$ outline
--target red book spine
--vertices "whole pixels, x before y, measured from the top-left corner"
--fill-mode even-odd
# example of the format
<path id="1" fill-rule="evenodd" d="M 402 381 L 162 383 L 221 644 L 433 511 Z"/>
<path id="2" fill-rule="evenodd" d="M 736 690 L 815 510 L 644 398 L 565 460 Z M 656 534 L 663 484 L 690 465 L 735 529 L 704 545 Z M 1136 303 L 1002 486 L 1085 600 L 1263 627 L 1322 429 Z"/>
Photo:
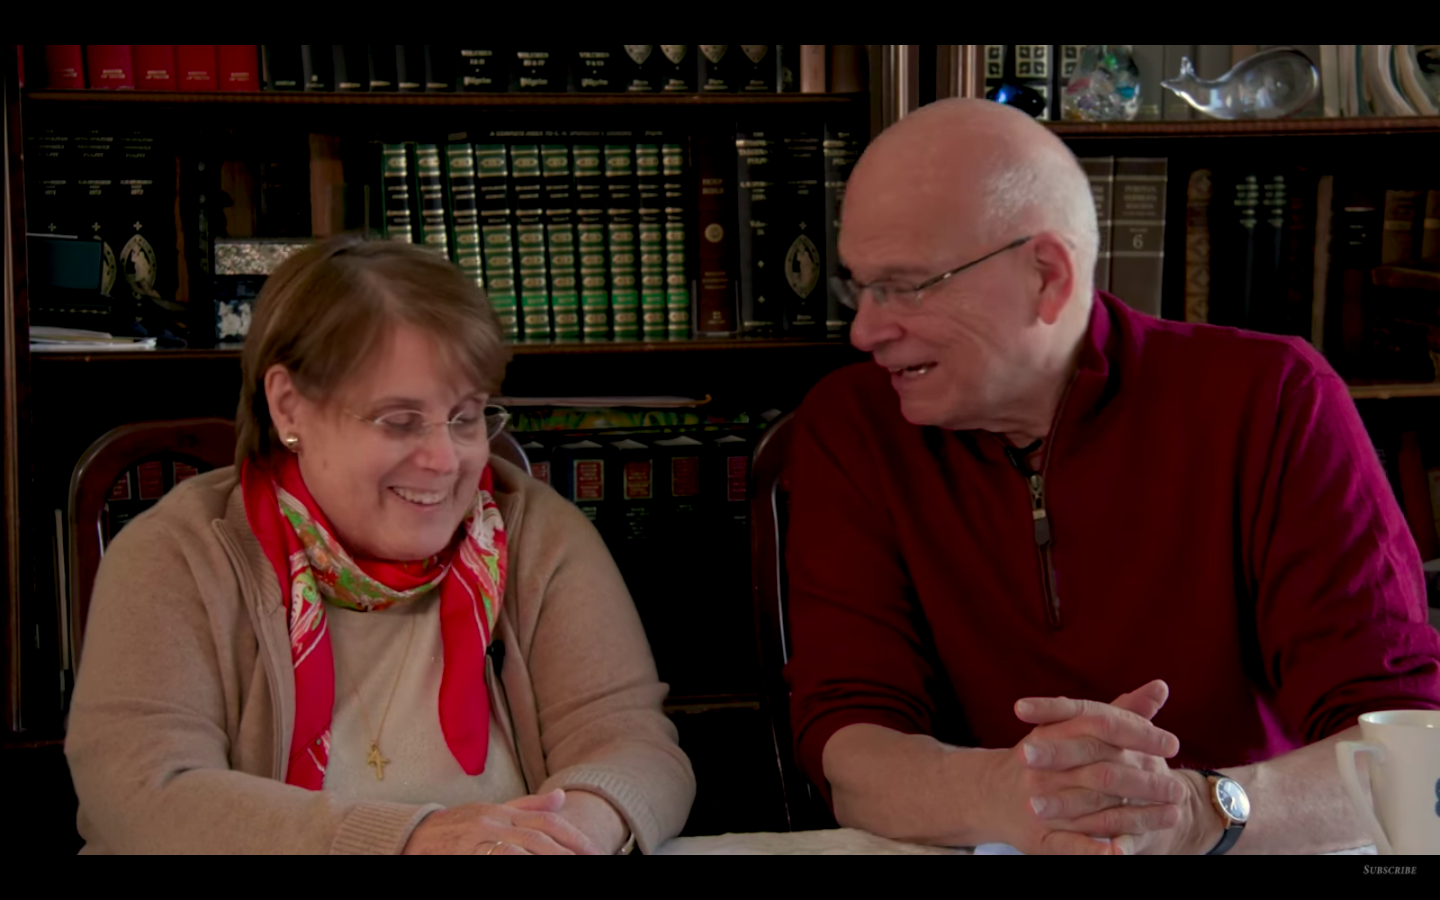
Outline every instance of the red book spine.
<path id="1" fill-rule="evenodd" d="M 223 91 L 259 91 L 261 86 L 256 45 L 217 45 L 219 89 Z"/>
<path id="2" fill-rule="evenodd" d="M 154 90 L 174 91 L 176 87 L 174 45 L 133 45 L 132 49 L 137 89 Z"/>
<path id="3" fill-rule="evenodd" d="M 45 45 L 45 60 L 47 75 L 47 87 L 58 90 L 67 89 L 83 89 L 85 85 L 82 45 Z"/>
<path id="4" fill-rule="evenodd" d="M 89 87 L 97 89 L 132 89 L 135 85 L 132 66 L 130 45 L 86 45 L 86 58 Z"/>
<path id="5" fill-rule="evenodd" d="M 175 45 L 177 89 L 187 91 L 214 91 L 218 89 L 216 45 Z"/>

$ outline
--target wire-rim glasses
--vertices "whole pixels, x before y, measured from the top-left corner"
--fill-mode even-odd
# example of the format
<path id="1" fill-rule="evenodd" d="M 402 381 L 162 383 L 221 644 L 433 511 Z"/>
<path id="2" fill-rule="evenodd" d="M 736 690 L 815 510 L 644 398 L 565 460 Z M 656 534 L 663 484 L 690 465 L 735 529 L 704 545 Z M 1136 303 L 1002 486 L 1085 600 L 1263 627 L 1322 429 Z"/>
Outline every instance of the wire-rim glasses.
<path id="1" fill-rule="evenodd" d="M 418 410 L 395 410 L 372 418 L 346 410 L 353 418 L 375 427 L 382 433 L 396 440 L 419 441 L 426 437 L 433 427 L 441 425 L 447 426 L 451 438 L 455 443 L 463 445 L 475 443 L 483 436 L 487 440 L 492 440 L 503 431 L 510 419 L 510 413 L 501 406 L 489 403 L 480 411 L 461 411 L 449 420 L 427 421 Z"/>
<path id="2" fill-rule="evenodd" d="M 884 306 L 893 299 L 901 299 L 912 308 L 920 306 L 920 293 L 946 280 L 991 258 L 1026 244 L 1033 239 L 1033 235 L 1019 238 L 992 252 L 912 286 L 886 279 L 880 279 L 870 283 L 862 283 L 850 277 L 848 271 L 842 268 L 841 274 L 831 278 L 831 283 L 839 302 L 848 308 L 858 310 L 860 298 L 864 292 L 869 291 L 876 306 Z"/>

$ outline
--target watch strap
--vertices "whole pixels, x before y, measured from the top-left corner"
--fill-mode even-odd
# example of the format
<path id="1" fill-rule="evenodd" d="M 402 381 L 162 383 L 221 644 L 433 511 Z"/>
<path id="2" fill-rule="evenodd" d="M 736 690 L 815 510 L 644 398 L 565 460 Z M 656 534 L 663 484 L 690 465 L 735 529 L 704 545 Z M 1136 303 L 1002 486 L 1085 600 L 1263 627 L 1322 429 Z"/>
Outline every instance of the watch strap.
<path id="1" fill-rule="evenodd" d="M 1221 837 L 1214 847 L 1209 850 L 1205 855 L 1221 855 L 1227 853 L 1235 844 L 1238 840 L 1245 827 L 1246 822 L 1233 820 L 1220 806 L 1214 795 L 1215 779 L 1229 778 L 1219 772 L 1203 768 L 1195 770 L 1206 778 L 1211 791 L 1210 797 L 1211 805 L 1222 818 L 1225 824 Z"/>

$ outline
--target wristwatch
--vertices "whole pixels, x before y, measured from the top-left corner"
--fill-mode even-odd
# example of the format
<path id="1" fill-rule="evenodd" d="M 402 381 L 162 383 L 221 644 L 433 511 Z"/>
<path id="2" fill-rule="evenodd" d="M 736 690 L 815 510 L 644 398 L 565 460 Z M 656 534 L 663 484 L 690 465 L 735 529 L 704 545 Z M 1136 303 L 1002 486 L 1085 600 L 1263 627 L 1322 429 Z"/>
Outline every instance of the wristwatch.
<path id="1" fill-rule="evenodd" d="M 1244 789 L 1238 782 L 1213 770 L 1197 769 L 1199 773 L 1206 777 L 1209 788 L 1209 797 L 1212 805 L 1220 815 L 1224 831 L 1219 841 L 1206 855 L 1217 855 L 1224 854 L 1233 847 L 1239 838 L 1249 819 L 1251 810 L 1249 799 Z"/>

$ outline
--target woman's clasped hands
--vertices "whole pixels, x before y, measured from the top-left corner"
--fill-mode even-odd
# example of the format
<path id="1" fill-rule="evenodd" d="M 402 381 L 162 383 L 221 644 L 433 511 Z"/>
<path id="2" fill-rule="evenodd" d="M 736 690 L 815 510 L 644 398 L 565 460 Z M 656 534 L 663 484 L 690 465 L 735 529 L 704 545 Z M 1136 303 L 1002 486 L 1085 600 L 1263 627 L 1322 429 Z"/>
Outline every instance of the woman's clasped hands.
<path id="1" fill-rule="evenodd" d="M 562 813 L 566 798 L 565 791 L 555 790 L 541 795 L 527 795 L 502 804 L 473 803 L 430 813 L 414 830 L 404 849 L 406 855 L 597 855 L 606 852 Z"/>

